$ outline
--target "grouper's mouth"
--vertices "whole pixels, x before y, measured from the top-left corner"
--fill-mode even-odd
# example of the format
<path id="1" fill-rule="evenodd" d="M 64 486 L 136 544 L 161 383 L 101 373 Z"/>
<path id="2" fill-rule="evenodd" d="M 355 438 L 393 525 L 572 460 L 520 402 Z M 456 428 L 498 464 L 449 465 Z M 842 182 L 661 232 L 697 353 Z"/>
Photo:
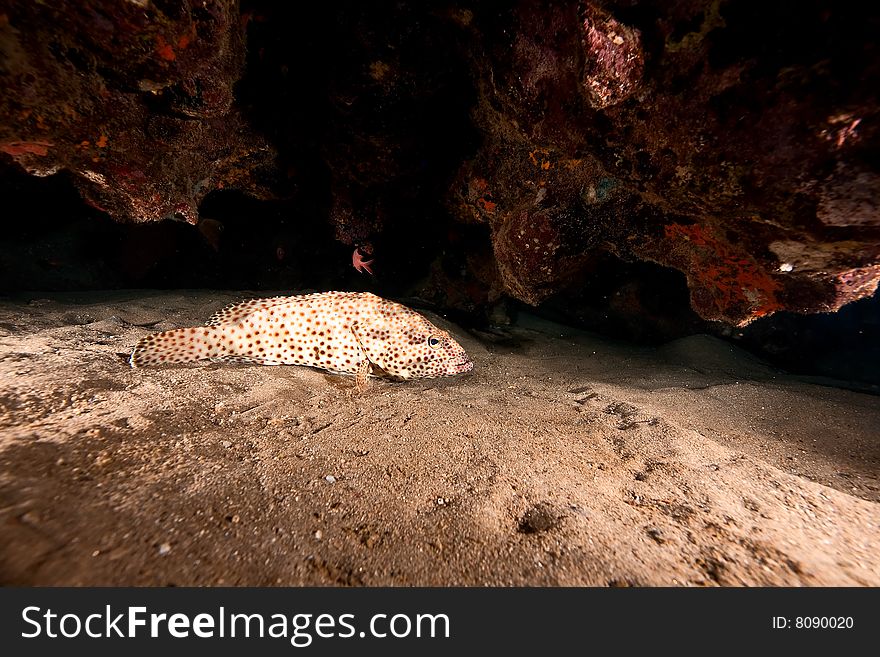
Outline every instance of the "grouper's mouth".
<path id="1" fill-rule="evenodd" d="M 448 368 L 448 372 L 451 374 L 458 374 L 468 372 L 472 370 L 475 364 L 468 357 L 464 357 L 464 358 L 451 364 Z"/>

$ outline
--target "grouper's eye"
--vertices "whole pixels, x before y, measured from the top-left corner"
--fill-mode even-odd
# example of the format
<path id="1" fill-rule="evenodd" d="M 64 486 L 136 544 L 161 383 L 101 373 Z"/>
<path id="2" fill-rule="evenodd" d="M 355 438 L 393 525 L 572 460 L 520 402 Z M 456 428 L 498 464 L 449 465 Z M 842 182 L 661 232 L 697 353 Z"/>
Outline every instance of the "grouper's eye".
<path id="1" fill-rule="evenodd" d="M 428 338 L 428 345 L 433 348 L 437 348 L 440 344 L 440 339 L 434 336 L 432 336 Z"/>

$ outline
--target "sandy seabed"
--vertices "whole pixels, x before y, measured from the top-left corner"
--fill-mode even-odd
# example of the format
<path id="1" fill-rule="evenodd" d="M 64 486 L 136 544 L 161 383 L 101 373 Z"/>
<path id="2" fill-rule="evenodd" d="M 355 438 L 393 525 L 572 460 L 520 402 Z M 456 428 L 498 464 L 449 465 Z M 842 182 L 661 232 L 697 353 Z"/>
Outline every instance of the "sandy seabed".
<path id="1" fill-rule="evenodd" d="M 353 380 L 306 368 L 223 364 L 131 370 L 122 358 L 140 337 L 152 332 L 203 323 L 216 309 L 249 295 L 200 291 L 109 293 L 0 301 L 0 584 L 18 585 L 880 585 L 880 397 L 779 373 L 725 342 L 701 335 L 656 348 L 638 348 L 525 316 L 512 328 L 469 332 L 449 326 L 477 364 L 473 372 L 460 377 L 393 383 L 374 379 L 362 394 L 352 394 Z"/>

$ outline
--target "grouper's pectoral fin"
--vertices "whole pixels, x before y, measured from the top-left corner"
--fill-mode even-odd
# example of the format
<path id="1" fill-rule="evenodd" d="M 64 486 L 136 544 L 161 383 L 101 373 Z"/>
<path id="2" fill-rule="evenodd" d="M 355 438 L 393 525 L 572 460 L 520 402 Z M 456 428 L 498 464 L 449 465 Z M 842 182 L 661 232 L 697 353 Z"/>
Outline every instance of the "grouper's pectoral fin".
<path id="1" fill-rule="evenodd" d="M 360 359 L 355 379 L 357 392 L 361 392 L 367 387 L 368 377 L 374 368 L 381 370 L 381 366 L 377 360 L 382 357 L 378 354 L 372 355 L 365 346 L 365 341 L 361 339 L 358 333 L 358 325 L 355 321 L 351 328 L 352 333 L 360 351 Z"/>
<path id="2" fill-rule="evenodd" d="M 365 390 L 368 384 L 368 378 L 371 368 L 371 362 L 366 358 L 359 363 L 355 379 L 356 388 L 359 393 Z"/>

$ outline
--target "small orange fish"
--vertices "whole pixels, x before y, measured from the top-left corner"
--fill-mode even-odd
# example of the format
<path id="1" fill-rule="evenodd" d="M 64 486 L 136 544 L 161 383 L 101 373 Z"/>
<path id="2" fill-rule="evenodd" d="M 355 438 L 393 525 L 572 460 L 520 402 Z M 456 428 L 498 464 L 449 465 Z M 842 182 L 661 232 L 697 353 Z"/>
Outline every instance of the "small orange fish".
<path id="1" fill-rule="evenodd" d="M 368 260 L 364 260 L 360 252 L 359 248 L 356 247 L 352 255 L 352 262 L 353 266 L 357 271 L 362 273 L 364 271 L 372 275 L 373 273 L 370 266 L 374 261 L 373 259 Z"/>

